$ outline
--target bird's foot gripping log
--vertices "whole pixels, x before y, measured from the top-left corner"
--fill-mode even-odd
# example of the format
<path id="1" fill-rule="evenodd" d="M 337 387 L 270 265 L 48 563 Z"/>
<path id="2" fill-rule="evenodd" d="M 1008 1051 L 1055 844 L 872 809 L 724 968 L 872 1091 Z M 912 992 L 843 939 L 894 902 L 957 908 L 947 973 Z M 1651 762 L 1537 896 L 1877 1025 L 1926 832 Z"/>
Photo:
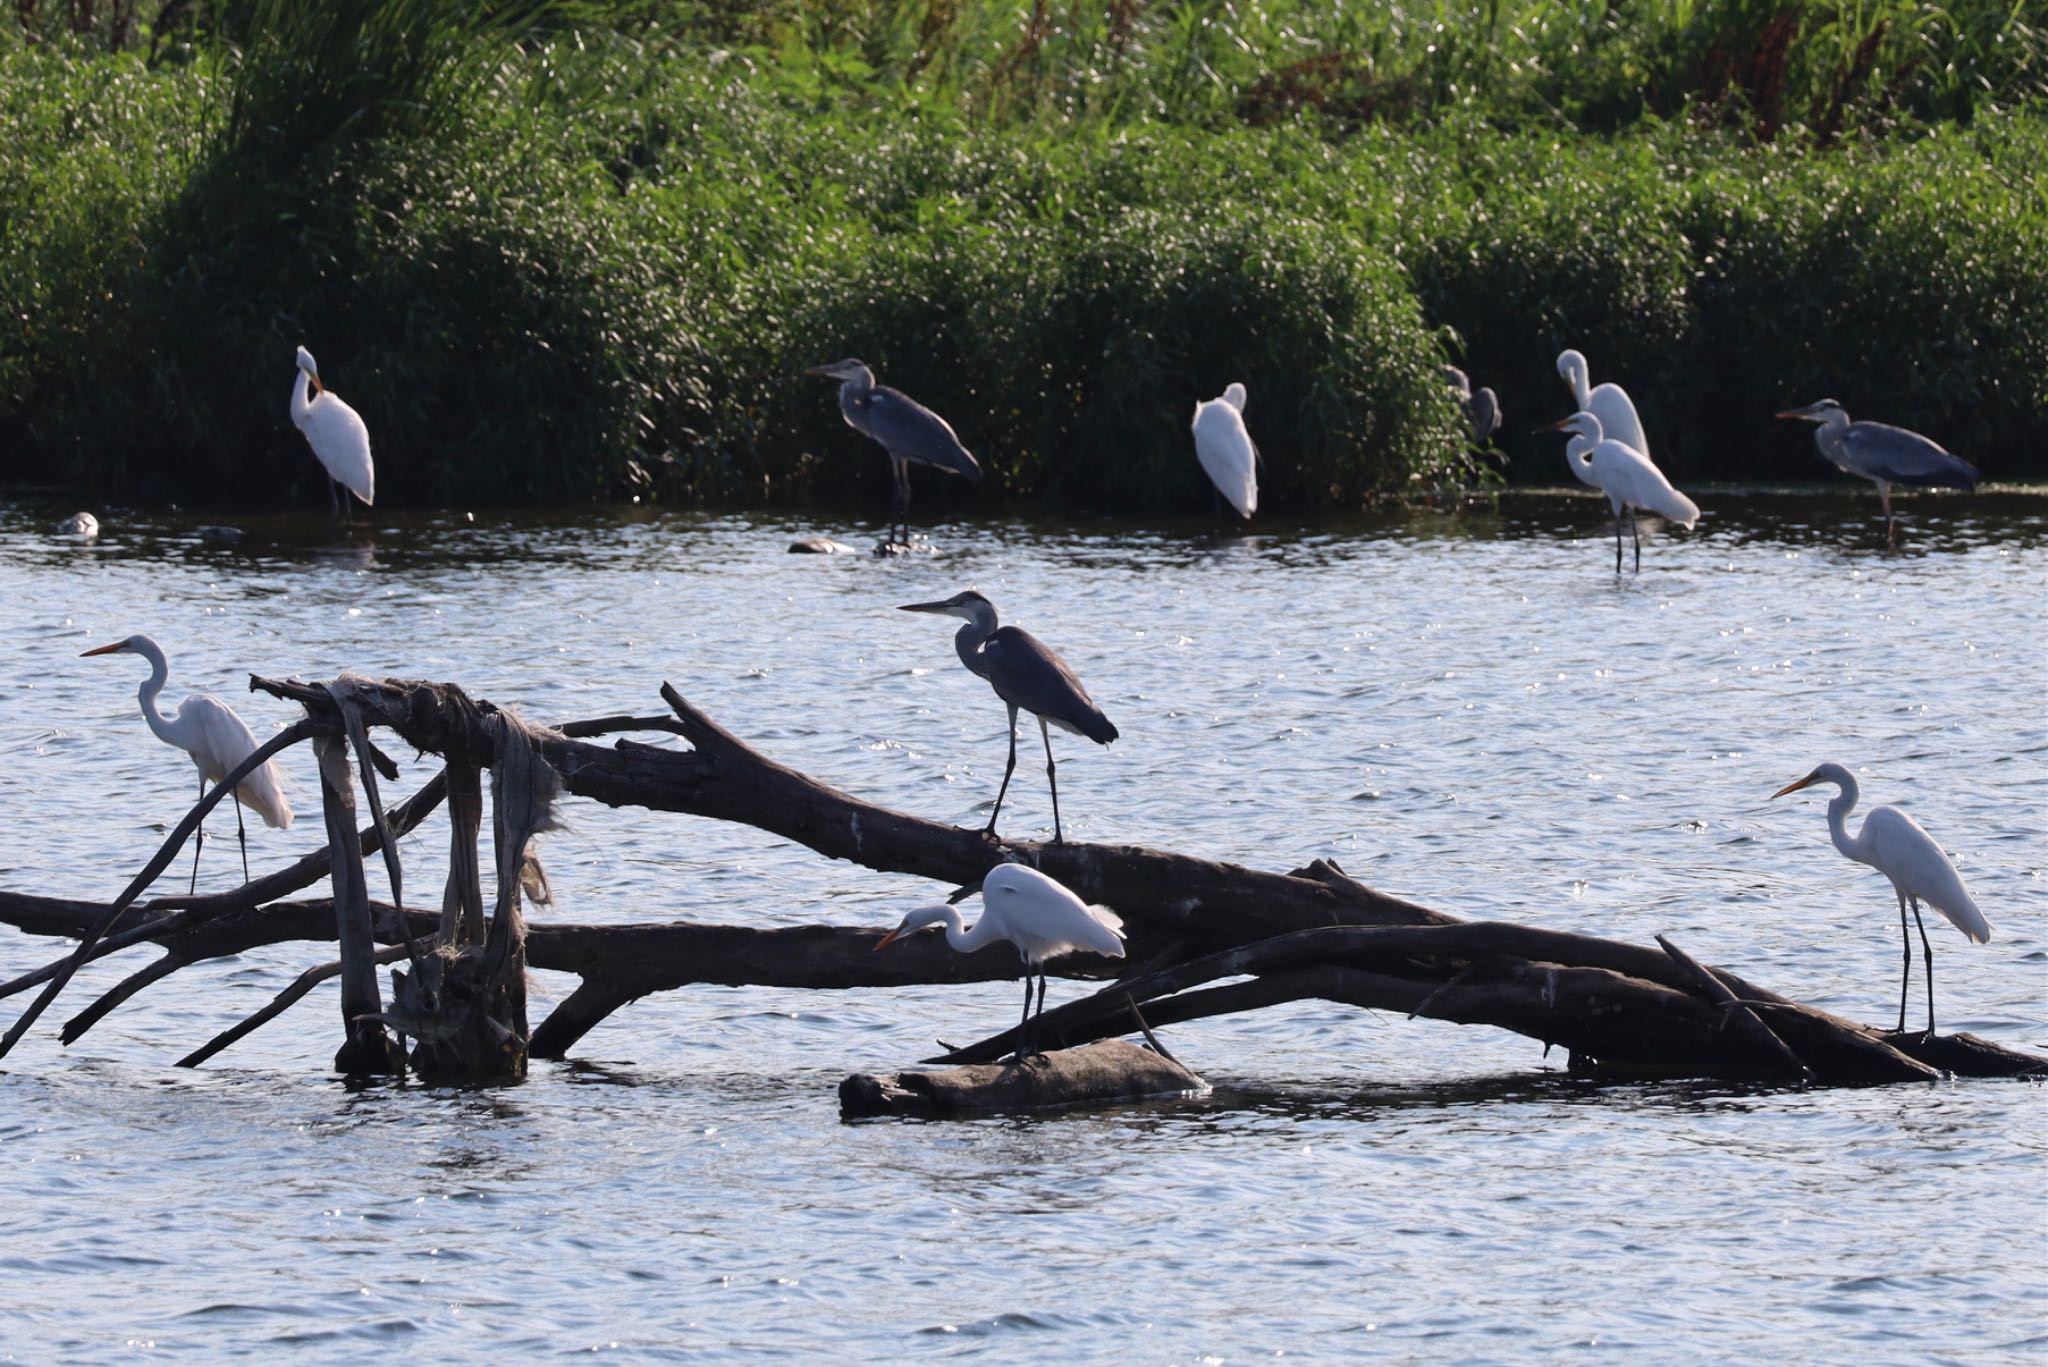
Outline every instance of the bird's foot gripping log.
<path id="1" fill-rule="evenodd" d="M 1325 861 L 1282 875 L 1139 847 L 992 842 L 981 833 L 873 806 L 765 758 L 664 686 L 673 716 L 615 717 L 534 730 L 447 685 L 349 679 L 344 692 L 367 726 L 388 726 L 411 746 L 443 756 L 448 770 L 385 820 L 330 843 L 361 853 L 387 847 L 449 791 L 457 872 L 439 913 L 368 907 L 370 966 L 412 959 L 396 1001 L 353 1013 L 440 1044 L 463 1033 L 452 1010 L 481 1021 L 455 1053 L 476 1078 L 516 1076 L 515 1057 L 560 1058 L 613 1011 L 645 995 L 696 983 L 834 989 L 1015 980 L 1024 964 L 1004 947 L 958 955 L 938 936 L 913 936 L 879 955 L 880 928 L 667 924 L 524 926 L 516 904 L 530 835 L 545 822 L 540 761 L 570 794 L 756 826 L 826 855 L 958 886 L 981 883 L 995 865 L 1020 862 L 1056 878 L 1086 901 L 1114 906 L 1125 923 L 1129 960 L 1075 954 L 1057 961 L 1061 976 L 1102 979 L 1139 965 L 1111 988 L 1048 1010 L 1032 1024 L 1048 1052 L 1128 1031 L 1140 1006 L 1153 1026 L 1310 997 L 1502 1028 L 1570 1048 L 1575 1060 L 1618 1075 L 1713 1076 L 1783 1084 L 1926 1080 L 1939 1069 L 1984 1076 L 2040 1070 L 2047 1061 L 1959 1036 L 1889 1035 L 1792 1002 L 1677 952 L 1503 923 L 1468 922 L 1368 889 Z M 173 897 L 140 909 L 149 919 L 116 931 L 117 919 L 173 857 L 203 813 L 195 809 L 124 897 L 106 906 L 0 892 L 0 922 L 82 942 L 64 961 L 0 985 L 0 995 L 44 983 L 41 1009 L 77 965 L 107 945 L 159 944 L 167 957 L 102 998 L 121 1000 L 183 967 L 265 944 L 336 937 L 335 903 L 275 901 L 326 872 L 326 852 L 218 898 Z M 299 738 L 345 735 L 344 711 L 329 688 L 257 680 L 259 688 L 305 704 L 310 715 L 251 755 L 250 768 Z M 497 783 L 498 916 L 485 922 L 475 868 L 479 771 L 488 765 Z M 582 982 L 525 1041 L 522 957 L 535 969 L 576 973 Z M 262 1023 L 341 966 L 311 968 L 253 1019 L 186 1058 L 193 1063 Z M 994 1062 L 1017 1047 L 1014 1029 L 954 1053 L 947 1062 Z M 625 731 L 667 732 L 688 749 L 582 740 Z M 503 754 L 531 770 L 529 795 L 506 801 Z M 476 989 L 457 988 L 457 964 L 472 965 Z M 207 800 L 223 799 L 245 770 L 229 774 Z"/>

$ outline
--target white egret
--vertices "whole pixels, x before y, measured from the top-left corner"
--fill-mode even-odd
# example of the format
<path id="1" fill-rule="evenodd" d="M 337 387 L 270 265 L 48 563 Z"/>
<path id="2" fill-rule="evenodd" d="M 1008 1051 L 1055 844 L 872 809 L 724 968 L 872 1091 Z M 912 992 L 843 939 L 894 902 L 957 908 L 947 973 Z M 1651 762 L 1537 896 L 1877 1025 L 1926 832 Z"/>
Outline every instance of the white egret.
<path id="1" fill-rule="evenodd" d="M 167 719 L 157 711 L 157 698 L 168 678 L 168 663 L 162 651 L 149 636 L 139 634 L 82 653 L 82 657 L 127 652 L 142 656 L 151 666 L 150 676 L 139 686 L 138 697 L 144 720 L 159 739 L 186 752 L 197 767 L 202 798 L 209 784 L 220 782 L 259 747 L 253 732 L 225 702 L 210 694 L 193 694 L 181 703 L 175 716 Z M 246 805 L 274 828 L 288 828 L 294 818 L 274 760 L 269 760 L 240 781 L 236 787 L 238 836 L 241 845 L 246 883 L 249 877 L 245 834 L 240 807 Z M 195 856 L 189 890 L 196 889 L 196 873 L 204 839 L 202 822 L 195 840 Z"/>
<path id="2" fill-rule="evenodd" d="M 75 513 L 57 527 L 60 534 L 73 535 L 88 540 L 96 538 L 100 531 L 99 520 L 91 513 L 84 510 Z"/>
<path id="3" fill-rule="evenodd" d="M 1039 722 L 1047 756 L 1047 769 L 1055 822 L 1054 844 L 1062 841 L 1058 810 L 1055 767 L 1050 748 L 1048 724 L 1107 746 L 1119 734 L 1063 659 L 1037 638 L 1015 626 L 999 627 L 996 610 L 985 597 L 970 589 L 945 600 L 901 606 L 900 610 L 958 616 L 967 622 L 955 636 L 956 654 L 970 670 L 987 680 L 1009 709 L 1009 753 L 1004 778 L 984 833 L 991 836 L 1016 762 L 1016 723 L 1019 709 L 1032 713 Z"/>
<path id="4" fill-rule="evenodd" d="M 1977 470 L 1930 439 L 1912 431 L 1873 421 L 1852 421 L 1837 400 L 1825 398 L 1804 407 L 1778 412 L 1775 418 L 1816 422 L 1815 442 L 1822 455 L 1843 472 L 1875 482 L 1886 521 L 1888 542 L 1895 536 L 1895 526 L 1889 496 L 1891 486 L 1950 487 L 1974 492 L 1978 479 Z"/>
<path id="5" fill-rule="evenodd" d="M 1832 843 L 1844 856 L 1877 869 L 1891 881 L 1898 901 L 1903 945 L 1903 969 L 1897 1030 L 1903 1034 L 1911 968 L 1910 938 L 1905 921 L 1909 902 L 1924 949 L 1928 1010 L 1927 1033 L 1935 1031 L 1932 955 L 1918 907 L 1923 900 L 1940 912 L 1972 942 L 1988 943 L 1993 927 L 1974 902 L 1951 861 L 1927 831 L 1908 814 L 1890 805 L 1871 808 L 1856 836 L 1849 836 L 1845 819 L 1858 800 L 1859 790 L 1854 776 L 1840 764 L 1823 763 L 1803 778 L 1772 794 L 1774 799 L 1818 783 L 1837 785 L 1839 793 L 1828 805 L 1827 818 Z"/>
<path id="6" fill-rule="evenodd" d="M 1621 514 L 1624 507 L 1628 508 L 1631 536 L 1634 541 L 1635 569 L 1640 570 L 1640 544 L 1635 517 L 1637 509 L 1658 514 L 1691 530 L 1701 513 L 1696 503 L 1675 489 L 1646 455 L 1604 434 L 1597 415 L 1583 410 L 1540 430 L 1572 432 L 1566 458 L 1576 471 L 1585 466 L 1581 477 L 1607 495 L 1615 515 L 1616 573 L 1622 572 Z"/>
<path id="7" fill-rule="evenodd" d="M 1611 381 L 1589 388 L 1589 366 L 1583 354 L 1574 349 L 1566 349 L 1557 358 L 1557 372 L 1571 392 L 1578 410 L 1592 413 L 1598 418 L 1605 434 L 1649 458 L 1650 448 L 1635 406 L 1626 391 Z M 1589 468 L 1577 462 L 1572 462 L 1572 472 L 1585 483 L 1598 487 Z"/>
<path id="8" fill-rule="evenodd" d="M 1045 986 L 1044 961 L 1069 952 L 1086 951 L 1121 960 L 1125 955 L 1122 919 L 1107 907 L 1088 905 L 1063 885 L 1038 870 L 1006 862 L 989 871 L 982 883 L 983 914 L 972 927 L 965 927 L 957 906 L 941 904 L 915 908 L 874 947 L 878 950 L 924 927 L 944 923 L 947 942 L 957 952 L 971 953 L 1000 940 L 1014 944 L 1024 963 L 1024 1008 L 1019 1027 L 1017 1059 L 1026 1057 L 1026 1029 L 1035 1021 L 1031 975 L 1038 973 L 1037 1013 L 1042 1015 Z"/>
<path id="9" fill-rule="evenodd" d="M 895 388 L 876 384 L 872 371 L 861 361 L 851 358 L 808 369 L 805 374 L 841 380 L 840 405 L 844 421 L 881 444 L 890 457 L 893 485 L 891 536 L 901 531 L 901 544 L 908 544 L 907 514 L 910 501 L 909 463 L 917 461 L 979 483 L 983 475 L 977 462 L 945 419 Z"/>
<path id="10" fill-rule="evenodd" d="M 1249 519 L 1257 509 L 1256 464 L 1260 456 L 1242 417 L 1248 395 L 1244 384 L 1232 382 L 1216 400 L 1197 402 L 1192 426 L 1198 460 L 1218 492 L 1244 518 Z"/>
<path id="11" fill-rule="evenodd" d="M 304 434 L 328 478 L 331 513 L 337 515 L 343 510 L 334 485 L 342 485 L 366 505 L 374 504 L 374 470 L 367 428 L 357 411 L 321 385 L 315 360 L 304 346 L 297 348 L 297 375 L 290 403 L 291 420 Z"/>

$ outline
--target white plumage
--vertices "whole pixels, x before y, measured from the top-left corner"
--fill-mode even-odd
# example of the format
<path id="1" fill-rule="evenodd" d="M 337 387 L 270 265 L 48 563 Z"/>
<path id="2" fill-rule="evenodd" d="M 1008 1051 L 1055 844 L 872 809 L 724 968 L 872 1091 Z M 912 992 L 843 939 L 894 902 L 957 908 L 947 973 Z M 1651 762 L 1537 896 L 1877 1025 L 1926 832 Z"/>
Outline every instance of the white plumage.
<path id="1" fill-rule="evenodd" d="M 157 710 L 157 699 L 168 677 L 168 660 L 149 636 L 139 634 L 82 653 L 87 657 L 118 652 L 140 654 L 151 666 L 151 673 L 137 691 L 141 711 L 152 732 L 162 741 L 185 751 L 196 766 L 202 787 L 222 781 L 259 747 L 255 735 L 229 705 L 209 693 L 187 696 L 173 717 L 166 718 Z M 288 829 L 294 817 L 274 760 L 265 762 L 238 783 L 235 794 L 239 804 L 257 812 L 269 826 Z M 196 887 L 197 849 L 192 880 Z M 245 836 L 243 856 L 247 879 Z"/>
<path id="2" fill-rule="evenodd" d="M 1027 866 L 1005 863 L 989 871 L 982 884 L 983 915 L 972 927 L 965 927 L 957 906 L 941 904 L 915 908 L 875 946 L 877 950 L 926 926 L 944 924 L 947 943 L 958 952 L 971 953 L 1001 940 L 1015 945 L 1025 965 L 1024 1013 L 1019 1025 L 1019 1058 L 1025 1054 L 1025 1030 L 1033 1021 L 1031 980 L 1034 969 L 1038 977 L 1038 1010 L 1042 1014 L 1045 978 L 1042 966 L 1047 959 L 1075 951 L 1093 952 L 1112 958 L 1124 958 L 1122 919 L 1107 907 L 1089 905 L 1053 878 Z"/>
<path id="3" fill-rule="evenodd" d="M 1840 792 L 1828 805 L 1827 816 L 1832 843 L 1844 856 L 1877 869 L 1891 881 L 1899 902 L 1905 969 L 1902 985 L 1898 1029 L 1903 1032 L 1910 971 L 1910 940 L 1904 923 L 1909 902 L 1922 940 L 1926 958 L 1929 1032 L 1934 1030 L 1932 956 L 1919 915 L 1919 903 L 1923 900 L 1940 912 L 1972 942 L 1985 943 L 1991 938 L 1992 926 L 1973 900 L 1952 862 L 1929 833 L 1904 811 L 1887 805 L 1870 809 L 1859 832 L 1852 838 L 1846 829 L 1846 818 L 1858 800 L 1859 788 L 1852 774 L 1840 764 L 1824 763 L 1802 778 L 1773 794 L 1774 799 L 1817 783 L 1835 784 Z"/>
<path id="4" fill-rule="evenodd" d="M 1617 572 L 1621 569 L 1620 519 L 1623 508 L 1630 509 L 1632 530 L 1635 509 L 1651 512 L 1692 529 L 1700 514 L 1697 504 L 1674 488 L 1646 455 L 1604 434 L 1598 417 L 1588 410 L 1573 414 L 1550 428 L 1573 433 L 1567 447 L 1567 460 L 1586 482 L 1599 488 L 1607 496 L 1615 516 Z M 1640 567 L 1639 540 L 1636 549 L 1636 565 Z"/>
<path id="5" fill-rule="evenodd" d="M 321 385 L 313 356 L 302 345 L 297 352 L 297 374 L 290 404 L 291 419 L 304 434 L 315 455 L 332 481 L 345 487 L 366 505 L 374 504 L 374 468 L 367 428 L 357 411 Z"/>
<path id="6" fill-rule="evenodd" d="M 1256 465 L 1259 454 L 1242 417 L 1248 394 L 1244 385 L 1232 382 L 1218 399 L 1197 403 L 1192 424 L 1198 461 L 1219 492 L 1244 518 L 1251 518 L 1257 507 Z"/>
<path id="7" fill-rule="evenodd" d="M 1609 382 L 1589 388 L 1589 366 L 1584 354 L 1568 348 L 1557 358 L 1557 372 L 1569 388 L 1578 410 L 1592 413 L 1599 420 L 1605 434 L 1649 458 L 1650 448 L 1636 408 L 1627 392 L 1620 385 Z M 1571 464 L 1573 473 L 1586 483 L 1598 487 L 1588 468 L 1574 460 Z"/>

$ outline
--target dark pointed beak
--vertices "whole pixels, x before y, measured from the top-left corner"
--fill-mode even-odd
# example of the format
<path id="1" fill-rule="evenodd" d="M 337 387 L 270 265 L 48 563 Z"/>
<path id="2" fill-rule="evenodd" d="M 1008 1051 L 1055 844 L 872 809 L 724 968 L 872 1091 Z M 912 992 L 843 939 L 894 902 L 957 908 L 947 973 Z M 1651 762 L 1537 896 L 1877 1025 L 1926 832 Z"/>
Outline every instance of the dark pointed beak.
<path id="1" fill-rule="evenodd" d="M 1772 795 L 1772 799 L 1806 788 L 1813 782 L 1813 777 L 1810 775 L 1788 785 Z"/>
<path id="2" fill-rule="evenodd" d="M 949 604 L 944 601 L 904 605 L 899 605 L 899 610 L 915 612 L 932 613 L 944 613 L 948 608 Z"/>
<path id="3" fill-rule="evenodd" d="M 122 648 L 123 643 L 117 642 L 81 652 L 81 658 L 106 654 L 118 651 Z"/>
<path id="4" fill-rule="evenodd" d="M 1552 432 L 1565 430 L 1566 426 L 1576 414 L 1572 414 L 1553 423 L 1537 427 L 1533 431 L 1537 433 Z"/>
<path id="5" fill-rule="evenodd" d="M 1807 418 L 1810 414 L 1804 408 L 1777 412 L 1773 416 L 1778 419 L 1791 419 L 1795 420 Z"/>
<path id="6" fill-rule="evenodd" d="M 841 378 L 832 368 L 823 366 L 808 367 L 804 372 L 807 376 L 830 378 Z"/>

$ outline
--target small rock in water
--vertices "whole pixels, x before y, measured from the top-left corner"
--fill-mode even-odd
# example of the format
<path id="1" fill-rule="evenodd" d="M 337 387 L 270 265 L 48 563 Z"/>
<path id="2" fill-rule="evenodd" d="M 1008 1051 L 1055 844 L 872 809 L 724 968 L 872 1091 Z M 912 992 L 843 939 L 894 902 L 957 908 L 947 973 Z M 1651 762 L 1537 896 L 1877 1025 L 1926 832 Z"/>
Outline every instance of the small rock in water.
<path id="1" fill-rule="evenodd" d="M 196 527 L 196 532 L 203 542 L 215 544 L 236 544 L 243 540 L 245 533 L 242 529 L 232 526 L 208 524 Z"/>
<path id="2" fill-rule="evenodd" d="M 74 535 L 90 539 L 97 537 L 101 528 L 97 518 L 89 512 L 79 511 L 59 525 L 57 530 L 61 534 Z"/>
<path id="3" fill-rule="evenodd" d="M 828 555 L 851 554 L 855 553 L 855 548 L 827 537 L 807 537 L 792 543 L 788 549 L 790 554 L 813 554 Z"/>

